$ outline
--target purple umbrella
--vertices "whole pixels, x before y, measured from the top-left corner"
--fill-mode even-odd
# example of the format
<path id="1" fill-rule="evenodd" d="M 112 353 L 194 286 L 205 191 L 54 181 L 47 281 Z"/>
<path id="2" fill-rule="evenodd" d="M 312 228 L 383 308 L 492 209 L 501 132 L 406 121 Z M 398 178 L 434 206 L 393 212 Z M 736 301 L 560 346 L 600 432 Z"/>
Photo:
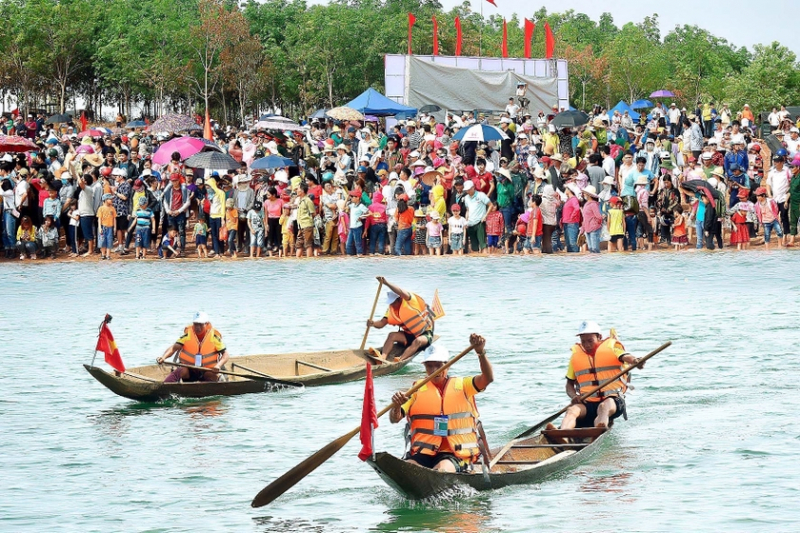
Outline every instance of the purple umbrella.
<path id="1" fill-rule="evenodd" d="M 154 155 L 152 161 L 157 164 L 161 165 L 165 165 L 169 163 L 173 152 L 179 152 L 182 161 L 204 150 L 210 150 L 221 151 L 220 148 L 213 143 L 204 139 L 186 136 L 173 139 L 160 146 Z"/>
<path id="2" fill-rule="evenodd" d="M 655 92 L 650 95 L 651 98 L 674 98 L 675 94 L 670 91 L 666 90 L 660 90 Z"/>

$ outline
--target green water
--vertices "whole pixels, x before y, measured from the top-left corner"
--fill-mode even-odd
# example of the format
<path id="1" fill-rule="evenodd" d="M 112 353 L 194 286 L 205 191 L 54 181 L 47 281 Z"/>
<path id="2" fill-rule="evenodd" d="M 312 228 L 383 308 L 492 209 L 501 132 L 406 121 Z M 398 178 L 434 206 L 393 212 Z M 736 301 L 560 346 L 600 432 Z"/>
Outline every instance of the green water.
<path id="1" fill-rule="evenodd" d="M 442 259 L 204 263 L 3 264 L 0 268 L 3 297 L 0 325 L 7 353 L 0 383 L 0 531 L 565 531 L 791 531 L 800 528 L 800 457 L 794 380 L 800 369 L 797 358 L 800 293 L 796 254 L 776 251 L 751 253 L 608 255 L 590 257 Z M 436 330 L 453 354 L 463 349 L 472 331 L 484 334 L 497 379 L 477 401 L 493 447 L 565 405 L 563 377 L 576 327 L 582 319 L 595 319 L 605 328 L 615 327 L 629 350 L 640 356 L 669 339 L 675 343 L 636 374 L 628 400 L 629 422 L 620 423 L 597 455 L 576 469 L 541 484 L 417 503 L 402 499 L 357 458 L 358 439 L 270 506 L 253 510 L 248 503 L 261 488 L 326 443 L 359 425 L 363 382 L 271 394 L 141 405 L 114 395 L 88 375 L 80 364 L 90 361 L 98 324 L 107 311 L 114 316 L 112 328 L 127 366 L 148 364 L 176 339 L 197 308 L 207 311 L 233 354 L 323 350 L 358 346 L 379 274 L 429 299 L 437 287 L 447 314 Z M 413 363 L 401 373 L 375 380 L 378 408 L 422 375 L 422 366 Z M 383 418 L 376 434 L 376 449 L 402 454 L 402 429 Z M 477 374 L 478 361 L 472 354 L 453 367 L 454 375 Z M 371 334 L 371 345 L 383 342 L 380 333 Z"/>

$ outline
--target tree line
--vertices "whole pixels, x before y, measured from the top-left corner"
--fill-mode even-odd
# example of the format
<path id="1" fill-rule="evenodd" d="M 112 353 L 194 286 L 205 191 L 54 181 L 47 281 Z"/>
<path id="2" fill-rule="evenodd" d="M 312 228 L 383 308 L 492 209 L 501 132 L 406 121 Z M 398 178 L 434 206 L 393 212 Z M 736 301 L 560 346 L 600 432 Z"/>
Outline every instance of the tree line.
<path id="1" fill-rule="evenodd" d="M 286 114 L 300 116 L 319 108 L 340 105 L 371 86 L 383 92 L 384 54 L 407 52 L 407 13 L 416 14 L 413 41 L 414 54 L 432 53 L 432 15 L 438 18 L 440 54 L 453 55 L 456 41 L 455 17 L 462 19 L 463 55 L 493 57 L 501 56 L 502 18 L 494 14 L 483 18 L 466 2 L 446 12 L 436 0 L 335 0 L 325 5 L 309 5 L 303 0 L 247 0 L 241 4 L 227 0 L 0 0 L 0 96 L 22 110 L 44 109 L 61 112 L 74 109 L 79 99 L 91 113 L 111 105 L 130 117 L 139 106 L 152 118 L 170 111 L 203 113 L 206 108 L 224 123 L 242 123 L 245 116 L 269 109 L 280 109 Z M 543 8 L 531 13 L 521 13 L 508 20 L 509 57 L 523 57 L 523 18 L 534 20 L 533 57 L 544 57 L 544 22 L 549 22 L 556 36 L 556 56 L 569 60 L 571 103 L 584 109 L 594 104 L 611 106 L 621 99 L 631 102 L 664 87 L 676 93 L 678 103 L 690 108 L 700 100 L 726 101 L 734 111 L 747 103 L 757 112 L 775 105 L 800 103 L 800 70 L 795 53 L 776 42 L 747 50 L 696 26 L 677 26 L 662 37 L 656 15 L 618 27 L 608 12 L 596 20 L 572 10 L 552 14 Z"/>

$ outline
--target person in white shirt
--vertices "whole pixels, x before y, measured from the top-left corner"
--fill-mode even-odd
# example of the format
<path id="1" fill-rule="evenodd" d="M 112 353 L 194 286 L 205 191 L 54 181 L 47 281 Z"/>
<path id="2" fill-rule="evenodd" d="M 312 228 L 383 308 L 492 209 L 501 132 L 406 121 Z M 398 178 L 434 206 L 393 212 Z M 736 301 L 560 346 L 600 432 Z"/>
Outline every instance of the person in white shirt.
<path id="1" fill-rule="evenodd" d="M 769 171 L 766 182 L 767 194 L 778 203 L 779 216 L 784 233 L 788 235 L 789 231 L 788 203 L 791 173 L 784 165 L 784 158 L 779 156 L 773 156 L 773 168 Z"/>
<path id="2" fill-rule="evenodd" d="M 505 111 L 512 120 L 516 119 L 519 108 L 514 102 L 514 98 L 509 98 L 509 102 L 505 108 Z"/>
<path id="3" fill-rule="evenodd" d="M 771 112 L 768 116 L 767 120 L 772 128 L 775 129 L 780 125 L 781 119 L 780 115 L 778 112 L 776 107 L 773 107 Z"/>
<path id="4" fill-rule="evenodd" d="M 779 119 L 779 124 L 781 123 L 790 116 L 790 114 L 786 108 L 786 107 L 782 105 L 781 109 L 778 113 Z"/>
<path id="5" fill-rule="evenodd" d="M 784 140 L 785 144 L 790 155 L 792 155 L 800 149 L 800 130 L 796 127 L 792 127 L 790 130 L 790 134 L 789 138 Z"/>

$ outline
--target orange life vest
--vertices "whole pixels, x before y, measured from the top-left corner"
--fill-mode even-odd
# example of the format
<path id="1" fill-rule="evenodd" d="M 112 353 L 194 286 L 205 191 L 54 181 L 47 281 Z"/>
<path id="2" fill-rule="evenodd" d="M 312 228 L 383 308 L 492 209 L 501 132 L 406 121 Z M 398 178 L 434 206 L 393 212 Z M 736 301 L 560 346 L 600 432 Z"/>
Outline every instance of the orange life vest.
<path id="1" fill-rule="evenodd" d="M 446 437 L 449 450 L 461 459 L 474 463 L 479 456 L 477 426 L 478 412 L 473 400 L 464 393 L 464 378 L 449 378 L 445 386 L 443 398 L 435 384 L 427 384 L 419 389 L 407 415 L 410 427 L 411 454 L 437 455 Z M 442 427 L 445 415 L 447 419 L 446 431 L 443 427 L 436 428 L 437 417 Z"/>
<path id="2" fill-rule="evenodd" d="M 180 362 L 184 364 L 211 368 L 219 361 L 219 354 L 214 346 L 213 337 L 216 336 L 221 339 L 221 334 L 209 325 L 202 342 L 199 341 L 192 326 L 185 328 L 185 333 L 188 337 L 180 352 Z"/>
<path id="3" fill-rule="evenodd" d="M 623 364 L 618 358 L 614 349 L 616 345 L 622 346 L 616 339 L 610 338 L 601 342 L 595 352 L 594 356 L 587 354 L 583 349 L 580 343 L 576 343 L 572 349 L 571 364 L 578 386 L 579 393 L 584 393 L 606 380 L 611 378 L 622 370 Z M 591 402 L 600 402 L 609 397 L 622 395 L 628 389 L 624 379 L 617 379 L 584 401 Z"/>
<path id="4" fill-rule="evenodd" d="M 389 307 L 388 318 L 389 324 L 398 325 L 407 333 L 416 337 L 433 328 L 433 316 L 423 299 L 417 295 L 412 293 L 411 299 L 407 301 L 401 298 L 397 299 L 401 302 L 398 310 L 394 304 Z"/>

